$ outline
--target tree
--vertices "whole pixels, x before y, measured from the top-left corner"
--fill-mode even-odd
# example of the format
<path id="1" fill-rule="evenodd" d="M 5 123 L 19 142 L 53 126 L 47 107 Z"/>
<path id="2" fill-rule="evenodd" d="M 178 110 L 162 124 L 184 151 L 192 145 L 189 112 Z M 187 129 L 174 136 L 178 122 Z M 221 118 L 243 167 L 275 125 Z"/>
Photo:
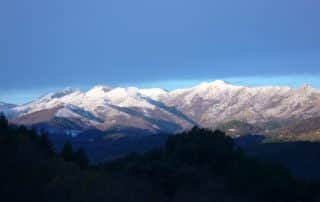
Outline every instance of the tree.
<path id="1" fill-rule="evenodd" d="M 61 156 L 62 156 L 64 160 L 69 161 L 75 160 L 74 159 L 74 155 L 72 146 L 70 142 L 66 142 L 63 147 L 61 154 Z"/>
<path id="2" fill-rule="evenodd" d="M 0 129 L 7 129 L 8 127 L 8 121 L 3 113 L 1 111 L 0 116 Z"/>
<path id="3" fill-rule="evenodd" d="M 74 159 L 75 163 L 77 163 L 80 167 L 82 169 L 87 168 L 89 163 L 88 164 L 88 159 L 86 154 L 84 150 L 82 149 L 78 149 L 74 154 Z"/>
<path id="4" fill-rule="evenodd" d="M 54 155 L 54 151 L 52 142 L 49 139 L 46 133 L 42 132 L 41 131 L 40 138 L 40 145 L 43 150 L 47 152 L 46 153 L 50 156 Z"/>

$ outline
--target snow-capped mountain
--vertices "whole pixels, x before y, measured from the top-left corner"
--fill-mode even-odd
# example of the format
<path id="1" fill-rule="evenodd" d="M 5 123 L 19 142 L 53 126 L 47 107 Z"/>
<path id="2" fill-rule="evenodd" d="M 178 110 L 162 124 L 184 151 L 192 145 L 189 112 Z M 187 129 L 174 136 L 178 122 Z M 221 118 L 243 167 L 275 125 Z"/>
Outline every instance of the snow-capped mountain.
<path id="1" fill-rule="evenodd" d="M 251 123 L 255 123 L 273 121 L 280 121 L 294 119 L 303 119 L 311 117 L 315 117 L 320 115 L 320 91 L 311 87 L 310 85 L 305 85 L 300 88 L 296 89 L 288 87 L 271 86 L 257 87 L 236 86 L 219 80 L 209 83 L 204 83 L 189 89 L 181 89 L 170 92 L 168 97 L 163 101 L 169 106 L 175 106 L 191 118 L 202 124 L 205 127 L 211 127 L 217 124 L 232 120 L 241 120 Z"/>
<path id="2" fill-rule="evenodd" d="M 168 91 L 159 88 L 149 89 L 139 89 L 134 87 L 122 88 L 113 88 L 106 86 L 96 86 L 85 92 L 70 88 L 43 96 L 36 100 L 23 105 L 11 107 L 3 111 L 11 115 L 13 123 L 31 125 L 45 125 L 55 129 L 78 131 L 90 129 L 97 129 L 103 131 L 127 129 L 138 129 L 154 133 L 163 132 L 174 132 L 190 128 L 194 125 L 198 125 L 211 128 L 228 121 L 239 120 L 251 123 L 266 123 L 272 121 L 288 121 L 298 119 L 305 119 L 320 116 L 320 91 L 308 85 L 297 88 L 274 86 L 255 87 L 237 86 L 218 80 L 210 83 L 205 82 L 191 88 Z"/>
<path id="3" fill-rule="evenodd" d="M 18 124 L 34 125 L 54 122 L 56 128 L 56 122 L 63 122 L 61 123 L 70 122 L 74 123 L 70 129 L 75 130 L 94 129 L 105 130 L 131 128 L 146 130 L 154 133 L 159 132 L 169 132 L 181 130 L 192 126 L 195 123 L 176 109 L 168 107 L 157 99 L 168 93 L 160 89 L 138 89 L 134 87 L 122 88 L 112 88 L 104 86 L 96 86 L 86 92 L 82 92 L 78 90 L 68 88 L 58 92 L 48 94 L 32 102 L 16 107 L 11 110 L 11 114 L 15 114 L 16 118 L 11 121 Z"/>
<path id="4" fill-rule="evenodd" d="M 13 108 L 17 106 L 17 105 L 7 103 L 1 102 L 0 103 L 0 112 L 2 112 L 8 115 L 9 111 Z"/>

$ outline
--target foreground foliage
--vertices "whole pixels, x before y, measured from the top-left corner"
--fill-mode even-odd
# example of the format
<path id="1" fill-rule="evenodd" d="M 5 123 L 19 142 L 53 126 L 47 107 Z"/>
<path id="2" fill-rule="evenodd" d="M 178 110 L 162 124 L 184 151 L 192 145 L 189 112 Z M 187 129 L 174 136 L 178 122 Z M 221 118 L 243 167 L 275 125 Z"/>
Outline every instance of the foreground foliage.
<path id="1" fill-rule="evenodd" d="M 203 129 L 195 128 L 188 132 L 169 137 L 164 150 L 152 150 L 142 155 L 134 154 L 97 166 L 89 166 L 83 150 L 73 151 L 72 146 L 67 143 L 59 154 L 54 152 L 52 145 L 45 134 L 38 134 L 33 130 L 22 127 L 10 127 L 5 117 L 0 116 L 0 201 L 13 202 L 19 201 L 78 202 L 95 202 L 110 201 L 114 202 L 139 201 L 180 202 L 197 201 L 201 202 L 210 201 L 224 202 L 233 201 L 256 201 L 319 201 L 319 185 L 298 181 L 292 178 L 289 172 L 281 166 L 249 158 L 244 155 L 241 150 L 236 149 L 232 140 L 219 131 L 214 132 Z"/>

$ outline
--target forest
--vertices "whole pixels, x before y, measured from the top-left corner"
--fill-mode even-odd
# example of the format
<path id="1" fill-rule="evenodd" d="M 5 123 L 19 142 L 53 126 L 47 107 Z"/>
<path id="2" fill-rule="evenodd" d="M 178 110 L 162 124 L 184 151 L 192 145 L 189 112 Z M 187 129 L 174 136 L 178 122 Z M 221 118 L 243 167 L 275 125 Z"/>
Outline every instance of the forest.
<path id="1" fill-rule="evenodd" d="M 280 164 L 247 156 L 240 148 L 236 146 L 233 140 L 220 131 L 213 131 L 195 127 L 189 131 L 169 136 L 163 148 L 150 150 L 142 154 L 132 153 L 120 158 L 93 165 L 89 163 L 86 153 L 83 149 L 74 149 L 70 143 L 66 142 L 61 151 L 55 150 L 52 143 L 45 132 L 41 132 L 22 126 L 11 126 L 5 117 L 1 114 L 0 124 L 0 201 L 11 202 L 31 201 L 36 202 L 104 202 L 108 201 L 117 202 L 153 201 L 166 202 L 186 202 L 190 201 L 205 202 L 243 202 L 282 202 L 286 201 L 295 202 L 320 202 L 320 183 L 316 181 L 304 180 L 295 178 L 288 169 Z"/>

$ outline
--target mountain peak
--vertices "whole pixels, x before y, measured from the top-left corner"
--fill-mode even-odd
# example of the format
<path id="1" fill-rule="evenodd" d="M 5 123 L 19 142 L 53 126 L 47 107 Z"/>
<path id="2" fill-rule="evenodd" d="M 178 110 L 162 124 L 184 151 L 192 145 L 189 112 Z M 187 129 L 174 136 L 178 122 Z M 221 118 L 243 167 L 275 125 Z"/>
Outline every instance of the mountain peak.
<path id="1" fill-rule="evenodd" d="M 140 89 L 139 91 L 140 93 L 149 97 L 153 99 L 157 99 L 156 100 L 163 96 L 166 96 L 168 93 L 169 92 L 165 90 L 160 88 L 152 88 L 148 89 Z"/>
<path id="2" fill-rule="evenodd" d="M 0 108 L 11 108 L 17 106 L 17 105 L 9 103 L 7 103 L 0 101 Z"/>
<path id="3" fill-rule="evenodd" d="M 3 102 L 0 101 L 0 106 L 5 105 L 7 105 L 7 103 Z"/>
<path id="4" fill-rule="evenodd" d="M 209 84 L 219 86 L 229 85 L 231 84 L 223 80 L 216 80 L 212 82 Z"/>
<path id="5" fill-rule="evenodd" d="M 311 85 L 307 83 L 305 84 L 303 84 L 299 89 L 300 91 L 308 93 L 316 92 L 320 92 Z"/>
<path id="6" fill-rule="evenodd" d="M 104 85 L 97 85 L 95 86 L 88 91 L 100 91 L 107 92 L 111 90 L 112 88 L 112 87 Z"/>
<path id="7" fill-rule="evenodd" d="M 221 80 L 216 80 L 212 82 L 203 82 L 197 87 L 203 88 L 207 88 L 212 86 L 217 87 L 223 87 L 230 86 L 230 84 L 225 81 Z"/>
<path id="8" fill-rule="evenodd" d="M 74 92 L 79 91 L 79 89 L 71 87 L 67 87 L 59 91 L 60 92 L 67 94 L 73 93 Z"/>
<path id="9" fill-rule="evenodd" d="M 50 99 L 59 98 L 66 96 L 67 95 L 68 95 L 72 94 L 76 92 L 80 92 L 80 90 L 75 88 L 69 87 L 67 87 L 63 89 L 56 92 L 50 93 L 40 98 Z"/>
<path id="10" fill-rule="evenodd" d="M 87 95 L 90 97 L 96 97 L 94 98 L 100 97 L 104 97 L 106 94 L 107 93 L 111 91 L 112 89 L 111 87 L 103 85 L 97 85 L 95 86 L 86 92 L 86 96 Z"/>
<path id="11" fill-rule="evenodd" d="M 303 89 L 309 89 L 313 88 L 311 84 L 307 83 L 304 84 L 300 87 Z"/>
<path id="12" fill-rule="evenodd" d="M 12 108 L 2 109 L 0 103 L 0 111 L 6 111 L 12 118 L 23 117 L 28 117 L 29 120 L 33 120 L 34 114 L 36 112 L 46 113 L 50 112 L 54 113 L 62 107 L 66 110 L 63 116 L 70 112 L 73 118 L 68 120 L 77 124 L 80 121 L 93 128 L 106 130 L 115 126 L 121 125 L 133 127 L 139 127 L 153 130 L 156 128 L 167 130 L 169 126 L 173 131 L 187 128 L 193 121 L 203 127 L 211 128 L 225 121 L 236 120 L 245 120 L 251 123 L 263 123 L 276 120 L 293 120 L 299 116 L 306 118 L 320 116 L 320 90 L 313 88 L 309 85 L 305 85 L 297 90 L 292 90 L 288 87 L 275 86 L 255 87 L 249 87 L 230 84 L 222 80 L 218 80 L 210 82 L 205 82 L 193 87 L 168 92 L 160 88 L 142 89 L 134 87 L 119 87 L 111 88 L 107 86 L 96 86 L 84 93 L 79 92 L 71 88 L 67 88 L 29 103 Z M 91 115 L 98 117 L 102 120 L 101 123 L 92 122 Z M 288 106 L 293 106 L 295 110 L 288 110 Z M 70 110 L 68 106 L 77 106 Z M 47 120 L 39 119 L 40 123 Z"/>

